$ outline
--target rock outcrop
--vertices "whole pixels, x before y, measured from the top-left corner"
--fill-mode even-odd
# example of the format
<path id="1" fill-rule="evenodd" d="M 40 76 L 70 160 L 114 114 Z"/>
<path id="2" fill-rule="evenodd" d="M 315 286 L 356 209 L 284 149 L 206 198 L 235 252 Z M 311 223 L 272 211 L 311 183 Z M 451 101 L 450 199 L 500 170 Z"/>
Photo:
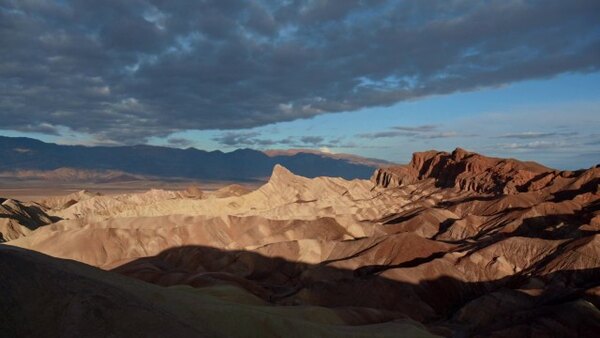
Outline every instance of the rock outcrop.
<path id="1" fill-rule="evenodd" d="M 34 203 L 25 203 L 12 199 L 4 199 L 0 198 L 0 243 L 6 241 L 13 240 L 27 235 L 40 226 L 52 223 L 59 219 L 52 217 L 45 213 L 41 206 Z"/>
<path id="2" fill-rule="evenodd" d="M 409 165 L 388 167 L 376 170 L 371 180 L 376 184 L 383 187 L 395 187 L 412 184 L 420 181 L 429 179 L 434 181 L 437 187 L 444 188 L 455 188 L 462 191 L 493 194 L 514 194 L 531 191 L 537 191 L 556 184 L 562 187 L 570 180 L 574 181 L 586 172 L 557 171 L 543 166 L 534 162 L 524 162 L 513 159 L 503 159 L 487 157 L 458 148 L 451 153 L 432 151 L 415 153 Z"/>

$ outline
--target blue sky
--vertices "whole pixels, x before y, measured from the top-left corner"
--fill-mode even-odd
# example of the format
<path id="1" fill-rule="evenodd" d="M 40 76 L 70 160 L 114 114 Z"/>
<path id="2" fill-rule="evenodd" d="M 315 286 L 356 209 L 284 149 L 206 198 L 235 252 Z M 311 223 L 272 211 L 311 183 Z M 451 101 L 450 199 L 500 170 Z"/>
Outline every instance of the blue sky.
<path id="1" fill-rule="evenodd" d="M 0 43 L 3 47 L 0 64 L 0 135 L 27 136 L 64 144 L 105 145 L 147 144 L 211 150 L 308 148 L 373 157 L 402 163 L 409 161 L 413 152 L 431 149 L 448 150 L 460 147 L 488 155 L 538 161 L 552 167 L 571 170 L 600 163 L 600 2 L 592 0 L 435 2 L 411 0 L 353 1 L 204 1 L 198 2 L 141 0 L 111 3 L 48 0 L 32 2 L 0 1 Z"/>
<path id="2" fill-rule="evenodd" d="M 435 96 L 399 103 L 389 107 L 380 107 L 319 116 L 311 119 L 286 122 L 245 130 L 240 133 L 257 132 L 259 138 L 274 139 L 300 138 L 309 135 L 323 138 L 325 142 L 341 138 L 347 147 L 311 147 L 327 151 L 349 153 L 404 163 L 409 161 L 413 152 L 434 149 L 448 151 L 460 147 L 492 156 L 507 157 L 536 161 L 552 167 L 567 169 L 576 169 L 600 164 L 600 73 L 585 74 L 565 74 L 548 79 L 534 80 L 469 92 Z M 175 136 L 193 140 L 193 146 L 203 149 L 223 149 L 230 150 L 237 147 L 223 145 L 213 139 L 224 133 L 219 131 L 180 132 Z M 362 138 L 362 134 L 384 132 L 396 126 L 410 127 L 436 126 L 431 139 L 425 135 L 372 138 Z M 254 147 L 260 149 L 294 148 L 293 145 L 278 144 Z M 151 144 L 168 145 L 165 139 L 155 139 Z"/>
<path id="3" fill-rule="evenodd" d="M 555 168 L 568 169 L 584 168 L 600 163 L 600 73 L 585 74 L 565 74 L 547 79 L 527 81 L 469 92 L 433 96 L 400 103 L 387 107 L 379 107 L 350 112 L 321 115 L 314 118 L 277 123 L 255 128 L 230 131 L 214 130 L 178 132 L 166 137 L 152 139 L 147 143 L 160 146 L 195 147 L 200 149 L 229 151 L 242 147 L 264 150 L 301 148 L 320 149 L 327 152 L 348 153 L 403 163 L 410 161 L 413 152 L 431 149 L 449 151 L 459 147 L 492 156 L 505 157 L 536 161 Z M 31 136 L 45 141 L 65 144 L 93 144 L 89 135 L 68 131 L 63 135 L 1 131 L 5 136 Z M 275 143 L 266 145 L 237 143 L 230 145 L 219 142 L 219 138 L 226 134 L 250 135 L 249 139 L 261 139 L 273 141 L 293 139 L 302 144 Z M 430 127 L 427 132 L 418 132 L 414 135 L 399 135 L 379 138 L 368 135 L 391 131 L 396 127 L 417 128 L 425 126 Z M 299 142 L 302 137 L 323 138 L 314 145 Z M 173 139 L 183 139 L 188 141 L 182 145 L 168 143 Z"/>

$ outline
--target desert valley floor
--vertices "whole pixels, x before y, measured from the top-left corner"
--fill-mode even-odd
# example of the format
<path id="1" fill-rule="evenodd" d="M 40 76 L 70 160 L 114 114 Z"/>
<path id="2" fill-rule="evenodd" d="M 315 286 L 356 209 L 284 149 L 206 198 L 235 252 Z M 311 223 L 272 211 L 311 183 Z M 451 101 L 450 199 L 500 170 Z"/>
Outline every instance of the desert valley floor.
<path id="1" fill-rule="evenodd" d="M 0 284 L 0 324 L 3 336 L 76 337 L 134 336 L 153 337 L 338 337 L 591 337 L 600 335 L 600 166 L 578 171 L 557 171 L 535 163 L 492 158 L 458 149 L 451 153 L 433 151 L 414 154 L 411 164 L 378 169 L 370 180 L 346 180 L 332 177 L 304 178 L 276 165 L 268 182 L 255 189 L 234 184 L 215 191 L 154 189 L 143 192 L 105 195 L 87 191 L 26 201 L 0 197 Z"/>

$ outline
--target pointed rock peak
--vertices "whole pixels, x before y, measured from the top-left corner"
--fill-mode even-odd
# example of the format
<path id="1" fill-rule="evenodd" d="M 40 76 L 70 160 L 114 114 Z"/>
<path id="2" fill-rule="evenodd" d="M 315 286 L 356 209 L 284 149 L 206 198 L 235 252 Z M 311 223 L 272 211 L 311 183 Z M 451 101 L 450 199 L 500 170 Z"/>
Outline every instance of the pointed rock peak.
<path id="1" fill-rule="evenodd" d="M 276 164 L 273 169 L 272 174 L 270 180 L 285 179 L 293 178 L 297 176 L 293 174 L 293 173 L 283 166 L 279 164 Z"/>
<path id="2" fill-rule="evenodd" d="M 277 164 L 273 167 L 273 171 L 272 174 L 275 175 L 283 175 L 281 174 L 289 175 L 293 175 L 293 174 L 290 170 L 279 164 Z"/>
<path id="3" fill-rule="evenodd" d="M 184 195 L 191 198 L 202 198 L 204 194 L 200 186 L 198 185 L 189 185 L 184 191 Z"/>
<path id="4" fill-rule="evenodd" d="M 457 147 L 452 153 L 452 157 L 455 161 L 459 161 L 471 154 L 471 153 L 459 147 Z"/>
<path id="5" fill-rule="evenodd" d="M 72 194 L 72 196 L 84 197 L 88 197 L 101 196 L 101 194 L 97 192 L 92 192 L 88 190 L 84 189 Z"/>
<path id="6" fill-rule="evenodd" d="M 16 203 L 15 200 L 8 198 L 6 199 L 2 199 L 2 201 L 1 205 L 10 206 L 10 205 L 14 205 Z"/>

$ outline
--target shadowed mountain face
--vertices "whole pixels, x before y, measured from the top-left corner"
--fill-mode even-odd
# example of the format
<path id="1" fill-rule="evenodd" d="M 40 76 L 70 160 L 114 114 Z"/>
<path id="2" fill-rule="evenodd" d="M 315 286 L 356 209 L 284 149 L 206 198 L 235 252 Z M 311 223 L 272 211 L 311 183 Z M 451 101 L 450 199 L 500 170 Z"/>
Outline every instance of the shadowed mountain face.
<path id="1" fill-rule="evenodd" d="M 253 180 L 267 178 L 274 164 L 281 164 L 301 175 L 309 177 L 324 176 L 342 177 L 348 179 L 369 177 L 374 169 L 374 165 L 357 163 L 356 159 L 335 158 L 322 154 L 300 153 L 291 155 L 269 156 L 262 152 L 248 149 L 242 149 L 227 153 L 219 151 L 208 152 L 192 148 L 180 149 L 142 145 L 138 146 L 102 147 L 67 146 L 47 143 L 27 138 L 0 137 L 0 171 L 29 170 L 55 170 L 61 168 L 70 168 L 101 171 L 112 170 L 124 173 L 165 177 L 177 177 L 212 180 Z"/>
<path id="2" fill-rule="evenodd" d="M 103 305 L 130 314 L 124 306 L 138 304 L 143 318 L 155 316 L 176 317 L 187 328 L 200 328 L 210 336 L 251 336 L 260 330 L 264 336 L 386 336 L 513 337 L 596 336 L 600 330 L 600 167 L 573 172 L 557 171 L 532 163 L 490 158 L 458 149 L 452 153 L 436 152 L 416 153 L 409 165 L 379 169 L 370 181 L 320 177 L 311 179 L 299 176 L 281 166 L 275 166 L 269 182 L 252 192 L 234 186 L 209 193 L 152 190 L 145 193 L 106 196 L 84 192 L 59 198 L 49 198 L 31 203 L 54 220 L 5 244 L 0 252 L 8 260 L 22 262 L 2 267 L 5 271 L 27 271 L 27 278 L 0 279 L 12 304 L 32 304 L 23 317 L 43 316 L 43 323 L 68 321 L 74 330 L 93 324 L 118 335 L 122 332 L 109 315 L 98 315 L 93 323 L 71 318 L 77 311 L 55 318 L 29 309 L 38 307 L 27 291 L 36 288 L 32 281 L 44 279 L 44 268 L 65 272 L 49 274 L 48 283 L 54 285 L 45 300 L 67 308 L 74 306 L 62 300 L 66 291 L 55 285 L 64 285 L 75 300 L 90 289 L 79 284 L 83 273 L 91 284 L 112 285 L 97 294 L 110 300 L 114 293 L 126 301 L 102 303 L 72 300 L 90 313 L 104 313 Z M 28 252 L 32 249 L 54 257 L 73 259 L 84 265 Z M 57 333 L 63 326 L 53 326 Z"/>

